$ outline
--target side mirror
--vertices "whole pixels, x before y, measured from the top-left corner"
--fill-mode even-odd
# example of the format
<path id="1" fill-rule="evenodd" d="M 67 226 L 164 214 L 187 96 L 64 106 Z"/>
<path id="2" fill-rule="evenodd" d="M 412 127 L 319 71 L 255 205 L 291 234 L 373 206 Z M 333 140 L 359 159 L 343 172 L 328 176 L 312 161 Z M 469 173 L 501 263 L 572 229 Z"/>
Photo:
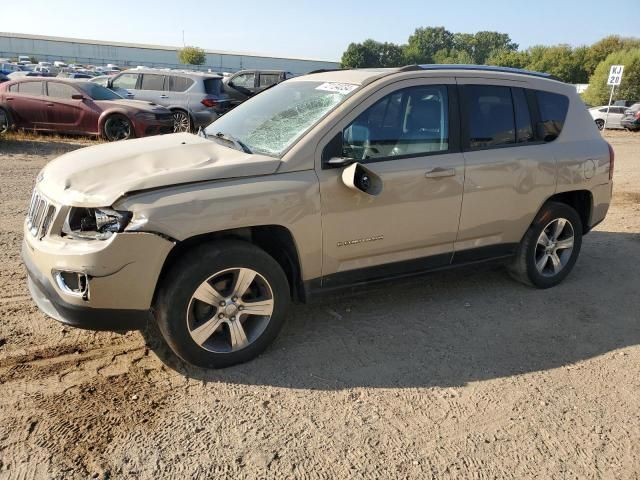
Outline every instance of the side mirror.
<path id="1" fill-rule="evenodd" d="M 372 196 L 378 196 L 382 191 L 383 183 L 380 177 L 376 174 L 359 163 L 355 162 L 345 168 L 342 173 L 342 181 L 348 188 L 362 192 Z"/>
<path id="2" fill-rule="evenodd" d="M 85 96 L 81 94 L 74 94 L 70 97 L 74 100 L 84 100 L 85 98 Z"/>

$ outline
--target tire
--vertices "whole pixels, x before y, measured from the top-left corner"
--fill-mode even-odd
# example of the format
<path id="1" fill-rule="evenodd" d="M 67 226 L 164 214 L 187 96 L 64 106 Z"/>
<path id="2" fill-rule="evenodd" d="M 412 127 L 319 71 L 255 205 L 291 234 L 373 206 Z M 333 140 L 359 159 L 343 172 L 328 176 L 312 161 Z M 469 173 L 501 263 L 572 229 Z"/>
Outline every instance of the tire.
<path id="1" fill-rule="evenodd" d="M 602 131 L 604 128 L 605 124 L 604 120 L 600 119 L 596 119 L 595 122 L 597 126 L 598 129 Z"/>
<path id="2" fill-rule="evenodd" d="M 106 119 L 103 125 L 103 137 L 110 142 L 129 139 L 135 137 L 133 126 L 130 120 L 125 115 L 117 114 L 113 114 Z"/>
<path id="3" fill-rule="evenodd" d="M 174 133 L 183 132 L 191 132 L 193 128 L 190 116 L 186 111 L 180 110 L 173 111 L 174 127 Z"/>
<path id="4" fill-rule="evenodd" d="M 6 110 L 0 107 L 0 134 L 4 134 L 11 130 L 13 124 L 12 119 L 10 113 Z"/>
<path id="5" fill-rule="evenodd" d="M 571 207 L 563 203 L 553 202 L 546 202 L 525 234 L 509 267 L 509 272 L 513 278 L 527 285 L 543 289 L 552 287 L 563 281 L 571 271 L 577 260 L 581 247 L 583 227 L 581 219 L 577 212 Z M 557 233 L 564 220 L 564 227 Z"/>
<path id="6" fill-rule="evenodd" d="M 264 251 L 247 242 L 225 240 L 201 245 L 180 258 L 166 274 L 159 290 L 154 310 L 158 328 L 167 344 L 178 357 L 193 365 L 206 368 L 221 368 L 245 362 L 257 356 L 275 339 L 283 324 L 290 301 L 290 291 L 286 275 L 278 263 Z M 256 313 L 247 313 L 250 309 Z"/>

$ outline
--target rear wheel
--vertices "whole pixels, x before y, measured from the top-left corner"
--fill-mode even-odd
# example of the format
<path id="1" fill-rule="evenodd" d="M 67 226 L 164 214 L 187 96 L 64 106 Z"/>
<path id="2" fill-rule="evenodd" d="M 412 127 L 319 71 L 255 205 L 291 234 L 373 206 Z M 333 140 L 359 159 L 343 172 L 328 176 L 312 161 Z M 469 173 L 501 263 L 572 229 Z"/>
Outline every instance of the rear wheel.
<path id="1" fill-rule="evenodd" d="M 192 128 L 190 116 L 187 112 L 179 110 L 173 111 L 174 129 L 174 133 L 181 132 L 191 132 Z"/>
<path id="2" fill-rule="evenodd" d="M 516 279 L 526 284 L 539 288 L 548 288 L 556 285 L 566 278 L 572 269 L 580 252 L 582 237 L 582 224 L 579 214 L 571 207 L 562 203 L 548 202 L 543 207 L 521 241 L 516 256 L 509 268 L 510 274 Z"/>
<path id="3" fill-rule="evenodd" d="M 290 299 L 289 287 L 286 276 L 278 263 L 264 251 L 248 243 L 240 241 L 221 241 L 200 246 L 182 257 L 167 274 L 159 292 L 155 310 L 158 327 L 169 347 L 181 358 L 191 364 L 207 368 L 220 368 L 247 361 L 261 353 L 277 335 L 283 323 Z"/>
<path id="4" fill-rule="evenodd" d="M 605 124 L 604 120 L 600 119 L 596 119 L 595 122 L 599 130 L 603 130 L 605 125 Z"/>
<path id="5" fill-rule="evenodd" d="M 103 136 L 109 141 L 125 140 L 134 137 L 134 133 L 132 123 L 125 115 L 115 114 L 108 117 L 105 122 L 103 128 Z"/>

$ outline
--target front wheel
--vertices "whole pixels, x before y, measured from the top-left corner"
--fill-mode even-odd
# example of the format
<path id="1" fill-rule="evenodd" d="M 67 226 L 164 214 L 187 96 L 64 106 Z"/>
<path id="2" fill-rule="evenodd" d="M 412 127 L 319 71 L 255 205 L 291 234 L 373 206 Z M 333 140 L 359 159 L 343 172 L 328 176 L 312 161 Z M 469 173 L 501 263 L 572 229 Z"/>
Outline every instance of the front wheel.
<path id="1" fill-rule="evenodd" d="M 274 339 L 282 326 L 290 300 L 288 281 L 280 265 L 264 251 L 248 243 L 240 241 L 220 241 L 199 246 L 183 256 L 167 274 L 159 292 L 155 310 L 158 327 L 169 347 L 181 358 L 188 363 L 205 368 L 216 368 L 225 367 L 250 360 L 262 352 Z"/>
<path id="2" fill-rule="evenodd" d="M 605 124 L 604 120 L 600 119 L 596 119 L 595 122 L 597 126 L 598 129 L 602 131 L 604 128 Z"/>
<path id="3" fill-rule="evenodd" d="M 510 273 L 517 281 L 539 288 L 548 288 L 557 285 L 569 274 L 577 260 L 581 247 L 583 226 L 579 215 L 573 208 L 565 204 L 556 202 L 547 202 L 542 208 L 524 236 L 518 248 L 517 253 L 509 268 Z"/>
<path id="4" fill-rule="evenodd" d="M 105 122 L 103 128 L 103 136 L 109 141 L 125 140 L 134 137 L 134 132 L 133 127 L 131 122 L 125 115 L 115 114 L 108 117 Z"/>

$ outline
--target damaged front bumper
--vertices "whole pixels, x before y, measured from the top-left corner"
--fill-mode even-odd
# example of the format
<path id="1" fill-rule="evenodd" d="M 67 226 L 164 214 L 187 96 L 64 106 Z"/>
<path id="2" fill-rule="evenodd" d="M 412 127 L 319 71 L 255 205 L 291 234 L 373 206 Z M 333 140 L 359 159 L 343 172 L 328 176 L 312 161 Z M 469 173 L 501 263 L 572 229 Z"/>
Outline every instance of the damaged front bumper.
<path id="1" fill-rule="evenodd" d="M 163 264 L 174 243 L 158 235 L 150 233 L 118 233 L 107 240 L 81 241 L 52 235 L 41 239 L 32 236 L 25 224 L 22 257 L 27 270 L 29 289 L 34 302 L 47 315 L 59 321 L 78 327 L 101 330 L 125 330 L 141 328 L 151 317 L 151 307 L 155 290 Z"/>

